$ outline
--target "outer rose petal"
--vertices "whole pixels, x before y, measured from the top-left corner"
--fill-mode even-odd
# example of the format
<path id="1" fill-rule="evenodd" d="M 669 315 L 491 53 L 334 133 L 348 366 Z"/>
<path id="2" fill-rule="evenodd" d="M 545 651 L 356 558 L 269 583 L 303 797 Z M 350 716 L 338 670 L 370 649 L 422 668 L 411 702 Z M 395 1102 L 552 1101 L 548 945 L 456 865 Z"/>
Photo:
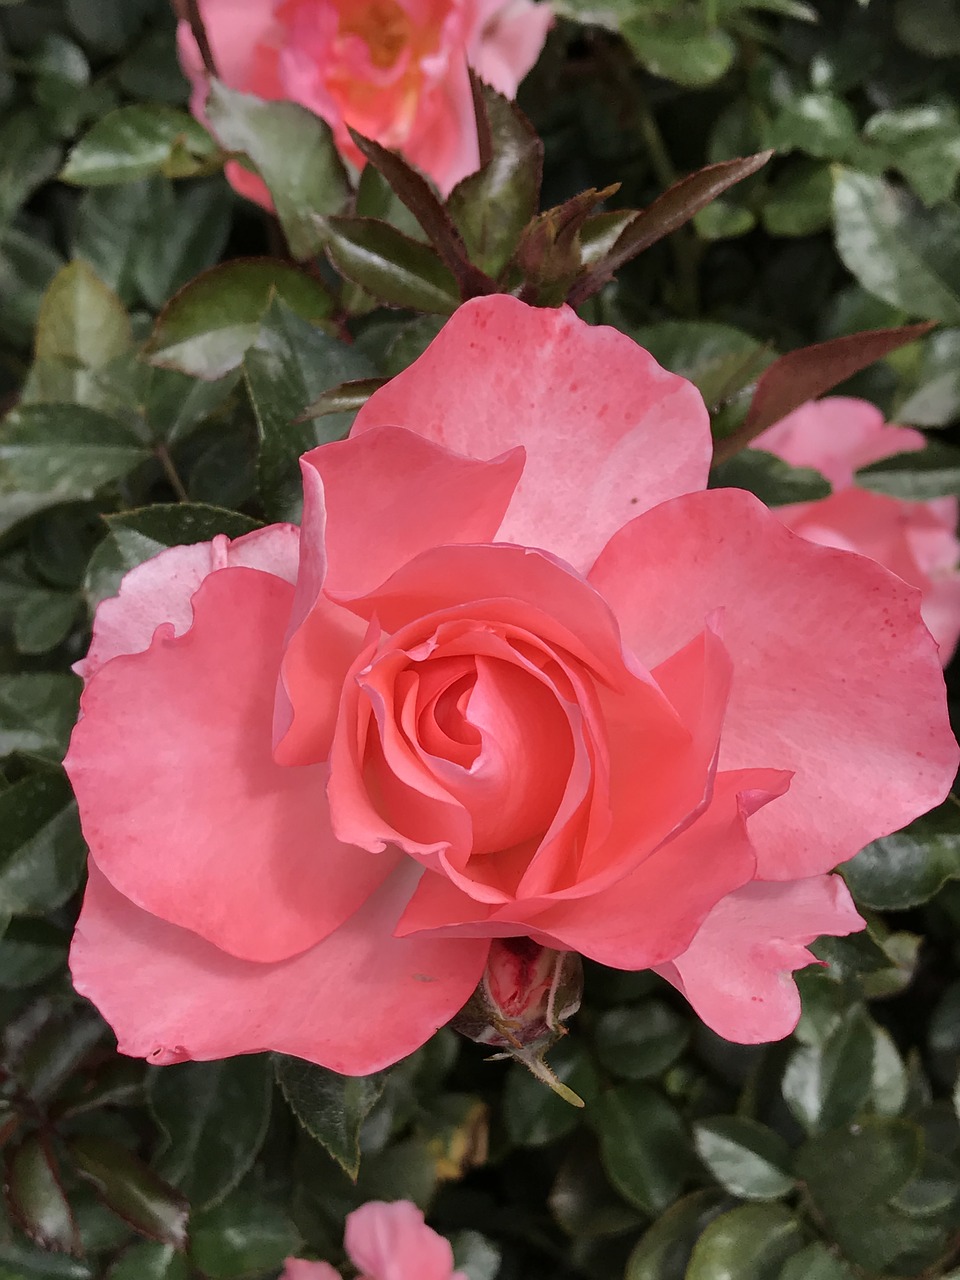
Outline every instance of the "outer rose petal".
<path id="1" fill-rule="evenodd" d="M 520 443 L 528 452 L 524 472 L 499 533 L 500 539 L 549 550 L 580 568 L 587 568 L 601 547 L 627 520 L 672 496 L 705 487 L 711 451 L 708 416 L 700 395 L 690 382 L 662 369 L 647 352 L 614 328 L 586 326 L 569 308 L 535 308 L 503 295 L 470 300 L 458 309 L 421 357 L 367 400 L 354 422 L 353 436 L 381 425 L 400 425 L 466 455 L 493 457 Z"/>
<path id="2" fill-rule="evenodd" d="M 207 576 L 193 598 L 194 626 L 176 639 L 170 626 L 159 627 L 149 650 L 109 661 L 87 685 L 65 765 L 75 789 L 90 851 L 112 883 L 141 907 L 197 933 L 232 954 L 263 961 L 278 960 L 306 949 L 340 925 L 390 872 L 396 855 L 377 858 L 338 843 L 330 831 L 323 768 L 285 769 L 274 763 L 271 751 L 274 687 L 293 588 L 280 578 L 248 568 L 227 568 Z"/>
<path id="3" fill-rule="evenodd" d="M 607 545 L 589 576 L 617 613 L 625 638 L 643 663 L 651 667 L 678 647 L 714 608 L 725 606 L 722 636 L 736 672 L 721 741 L 720 768 L 735 769 L 762 766 L 795 771 L 789 793 L 751 819 L 751 835 L 760 859 L 758 875 L 766 879 L 794 879 L 828 870 L 876 838 L 897 829 L 943 800 L 957 770 L 958 748 L 948 725 L 941 673 L 934 646 L 919 616 L 919 594 L 868 559 L 814 545 L 793 535 L 753 496 L 737 490 L 714 490 L 668 502 L 625 526 Z"/>
<path id="4" fill-rule="evenodd" d="M 514 98 L 520 82 L 534 65 L 543 47 L 547 33 L 553 23 L 553 15 L 548 3 L 533 4 L 530 0 L 480 0 L 476 24 L 469 48 L 469 61 L 479 77 L 504 96 Z"/>
<path id="5" fill-rule="evenodd" d="M 805 947 L 821 935 L 842 936 L 865 927 L 845 885 L 838 876 L 819 876 L 782 884 L 755 882 L 724 898 L 707 917 L 687 950 L 673 962 L 657 969 L 660 974 L 681 990 L 703 1021 L 725 1039 L 740 1043 L 761 1043 L 786 1037 L 794 1028 L 800 1015 L 800 997 L 791 973 L 815 960 Z"/>
<path id="6" fill-rule="evenodd" d="M 285 1261 L 285 1269 L 278 1280 L 342 1280 L 340 1272 L 336 1270 L 327 1262 L 317 1262 L 289 1257 Z"/>
<path id="7" fill-rule="evenodd" d="M 76 989 L 95 1003 L 117 1034 L 119 1051 L 160 1065 L 186 1060 L 207 1061 L 243 1053 L 272 1050 L 301 1057 L 347 1075 L 368 1074 L 396 1062 L 420 1046 L 466 1002 L 480 978 L 489 945 L 487 941 L 396 940 L 390 935 L 412 885 L 407 868 L 392 877 L 346 924 L 316 946 L 291 959 L 270 965 L 235 959 L 191 933 L 144 912 L 115 890 L 91 861 L 89 879 L 69 961 Z"/>
<path id="8" fill-rule="evenodd" d="M 793 466 L 814 468 L 827 478 L 835 489 L 848 487 L 854 482 L 854 472 L 869 464 L 899 453 L 921 450 L 925 444 L 923 434 L 913 429 L 885 423 L 882 412 L 867 401 L 846 397 L 827 397 L 801 406 L 762 433 L 754 442 L 755 447 L 774 454 Z"/>
<path id="9" fill-rule="evenodd" d="M 200 10 L 220 79 L 235 88 L 243 88 L 249 84 L 253 75 L 257 46 L 268 37 L 275 22 L 276 0 L 200 0 Z M 192 60 L 196 45 L 188 23 L 182 21 L 178 26 L 178 39 L 181 45 L 181 58 L 186 47 Z M 199 51 L 195 55 L 199 62 Z"/>
<path id="10" fill-rule="evenodd" d="M 231 541 L 221 534 L 209 542 L 171 547 L 131 570 L 121 581 L 117 596 L 102 601 L 96 611 L 90 648 L 84 658 L 73 669 L 86 680 L 115 655 L 142 652 L 148 648 L 159 625 L 169 622 L 178 636 L 190 627 L 193 617 L 191 598 L 208 574 L 227 567 L 248 567 L 271 573 L 291 584 L 296 581 L 299 555 L 299 528 L 288 524 L 276 524 Z"/>
<path id="11" fill-rule="evenodd" d="M 453 1251 L 448 1241 L 426 1225 L 423 1213 L 409 1201 L 390 1202 L 368 1202 L 351 1213 L 346 1220 L 345 1247 L 352 1262 L 371 1280 L 462 1280 L 462 1273 L 453 1273 Z"/>

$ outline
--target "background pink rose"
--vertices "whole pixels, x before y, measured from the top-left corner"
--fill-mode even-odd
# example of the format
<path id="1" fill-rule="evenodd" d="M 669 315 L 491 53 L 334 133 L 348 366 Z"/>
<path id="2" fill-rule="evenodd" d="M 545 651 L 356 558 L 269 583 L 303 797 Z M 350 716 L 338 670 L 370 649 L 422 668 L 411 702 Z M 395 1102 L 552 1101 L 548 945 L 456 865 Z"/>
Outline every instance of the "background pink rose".
<path id="1" fill-rule="evenodd" d="M 923 434 L 910 428 L 886 424 L 880 411 L 867 401 L 844 397 L 829 397 L 800 407 L 758 437 L 754 444 L 796 466 L 818 469 L 832 484 L 835 492 L 825 499 L 777 508 L 777 513 L 792 530 L 817 543 L 858 552 L 873 558 L 922 592 L 921 615 L 939 645 L 942 664 L 951 660 L 960 636 L 960 545 L 956 535 L 959 502 L 951 496 L 925 501 L 913 502 L 856 488 L 855 472 L 866 465 L 900 453 L 918 451 L 926 445 Z"/>
<path id="2" fill-rule="evenodd" d="M 200 7 L 219 75 L 228 86 L 268 99 L 288 99 L 306 106 L 328 122 L 342 155 L 361 168 L 365 161 L 349 136 L 348 126 L 403 154 L 433 179 L 444 194 L 480 164 L 467 64 L 501 93 L 511 98 L 538 56 L 553 18 L 548 3 L 529 0 L 201 0 Z M 178 40 L 182 65 L 193 83 L 192 110 L 202 121 L 207 88 L 200 54 L 188 23 L 180 22 Z M 227 173 L 238 192 L 269 206 L 269 195 L 260 180 L 236 164 Z"/>
<path id="3" fill-rule="evenodd" d="M 423 1213 L 410 1201 L 385 1202 L 373 1201 L 365 1204 L 348 1215 L 346 1221 L 345 1246 L 349 1259 L 361 1272 L 357 1280 L 468 1280 L 463 1272 L 453 1270 L 453 1251 L 448 1241 L 426 1225 Z M 289 1258 L 280 1280 L 340 1280 L 339 1273 L 327 1263 Z"/>
<path id="4" fill-rule="evenodd" d="M 96 617 L 80 717 L 67 759 L 91 853 L 89 883 L 70 958 L 75 981 L 116 1028 L 121 1050 L 160 1063 L 276 1048 L 349 1074 L 375 1071 L 412 1051 L 461 1008 L 482 976 L 491 938 L 521 936 L 623 969 L 655 968 L 684 992 L 707 1023 L 727 1038 L 754 1042 L 787 1034 L 800 1012 L 790 972 L 809 961 L 808 942 L 863 925 L 834 866 L 940 801 L 953 778 L 958 752 L 947 723 L 942 674 L 913 589 L 870 560 L 798 538 L 748 493 L 704 489 L 711 451 L 707 414 L 699 394 L 617 330 L 587 326 L 569 310 L 533 309 L 508 296 L 463 305 L 421 358 L 367 401 L 348 438 L 303 457 L 303 529 L 273 526 L 235 541 L 168 550 L 130 573 Z"/>

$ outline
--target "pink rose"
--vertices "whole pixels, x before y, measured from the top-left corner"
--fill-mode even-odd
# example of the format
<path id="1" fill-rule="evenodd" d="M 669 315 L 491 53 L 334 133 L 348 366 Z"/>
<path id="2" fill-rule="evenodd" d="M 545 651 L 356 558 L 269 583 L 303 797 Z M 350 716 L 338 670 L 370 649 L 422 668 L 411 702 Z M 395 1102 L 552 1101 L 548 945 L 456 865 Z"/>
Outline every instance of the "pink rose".
<path id="1" fill-rule="evenodd" d="M 357 1280 L 468 1280 L 461 1271 L 453 1272 L 453 1253 L 449 1242 L 426 1225 L 423 1213 L 410 1201 L 368 1202 L 346 1217 L 345 1247 L 350 1260 L 362 1273 Z M 340 1280 L 340 1273 L 327 1263 L 288 1258 L 280 1280 Z"/>
<path id="2" fill-rule="evenodd" d="M 719 1034 L 748 1043 L 784 1036 L 796 1022 L 800 1002 L 789 972 L 808 962 L 807 942 L 863 925 L 834 866 L 942 800 L 958 764 L 935 647 L 919 616 L 919 592 L 868 559 L 799 539 L 749 493 L 704 489 L 711 451 L 708 417 L 699 393 L 619 332 L 499 295 L 464 304 L 420 359 L 369 399 L 347 440 L 318 447 L 302 459 L 305 504 L 301 531 L 275 525 L 236 540 L 170 549 L 132 571 L 96 615 L 79 721 L 66 759 L 91 851 L 89 883 L 71 954 L 73 977 L 117 1031 L 121 1051 L 161 1063 L 275 1049 L 351 1074 L 372 1072 L 409 1054 L 463 1006 L 481 978 L 492 938 L 522 936 L 623 969 L 658 968 Z"/>
<path id="3" fill-rule="evenodd" d="M 344 157 L 361 168 L 365 161 L 349 136 L 348 125 L 388 147 L 402 151 L 406 158 L 432 177 L 444 195 L 479 165 L 478 140 L 467 70 L 468 64 L 490 85 L 510 99 L 538 57 L 553 18 L 548 3 L 529 0 L 200 0 L 200 9 L 220 78 L 230 87 L 267 99 L 299 102 L 326 120 Z M 181 62 L 193 85 L 192 110 L 203 121 L 207 87 L 201 56 L 188 23 L 182 20 L 177 33 Z M 270 207 L 270 197 L 263 183 L 238 165 L 230 165 L 227 173 L 238 192 Z"/>
<path id="4" fill-rule="evenodd" d="M 759 436 L 754 444 L 795 466 L 817 468 L 831 483 L 835 492 L 825 499 L 777 508 L 777 513 L 788 527 L 816 543 L 866 554 L 922 591 L 921 615 L 938 644 L 943 665 L 949 661 L 960 639 L 960 542 L 956 537 L 959 503 L 955 496 L 914 502 L 855 488 L 855 472 L 865 465 L 902 453 L 923 449 L 925 436 L 912 429 L 884 423 L 882 412 L 866 401 L 843 397 L 830 397 L 803 405 Z"/>

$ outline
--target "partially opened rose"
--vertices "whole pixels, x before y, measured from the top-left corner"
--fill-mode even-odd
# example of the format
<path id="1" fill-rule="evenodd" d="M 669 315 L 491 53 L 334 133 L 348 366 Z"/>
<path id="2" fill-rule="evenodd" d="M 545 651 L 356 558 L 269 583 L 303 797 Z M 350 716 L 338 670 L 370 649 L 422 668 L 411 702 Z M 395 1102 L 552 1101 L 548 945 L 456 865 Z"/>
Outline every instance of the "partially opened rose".
<path id="1" fill-rule="evenodd" d="M 553 17 L 547 2 L 528 0 L 200 0 L 199 6 L 220 78 L 229 86 L 266 99 L 289 99 L 305 106 L 327 121 L 342 155 L 361 168 L 365 161 L 349 136 L 348 126 L 403 154 L 432 178 L 444 194 L 479 165 L 478 141 L 467 68 L 471 65 L 486 82 L 510 99 L 538 57 Z M 192 110 L 203 121 L 207 89 L 203 63 L 189 24 L 182 20 L 177 31 L 181 62 L 193 85 Z M 230 165 L 227 173 L 238 192 L 269 206 L 271 200 L 262 181 L 237 165 Z"/>
<path id="2" fill-rule="evenodd" d="M 777 514 L 792 530 L 820 544 L 855 551 L 873 558 L 922 592 L 921 613 L 938 644 L 942 663 L 948 663 L 960 639 L 960 542 L 956 535 L 959 505 L 956 496 L 913 502 L 856 487 L 855 472 L 866 465 L 901 453 L 921 450 L 926 442 L 921 432 L 884 422 L 883 414 L 869 402 L 847 397 L 829 397 L 803 405 L 759 436 L 754 444 L 796 466 L 814 467 L 832 483 L 835 492 L 825 499 L 777 508 Z"/>
<path id="3" fill-rule="evenodd" d="M 420 359 L 368 400 L 348 438 L 303 457 L 304 523 L 167 551 L 132 571 L 96 615 L 80 718 L 67 759 L 91 853 L 89 883 L 70 958 L 75 981 L 116 1029 L 121 1051 L 160 1063 L 274 1049 L 349 1073 L 369 1073 L 410 1053 L 464 1005 L 483 972 L 491 938 L 521 936 L 623 969 L 655 968 L 681 989 L 710 1027 L 737 1041 L 762 1041 L 787 1034 L 800 1011 L 791 971 L 809 962 L 809 941 L 862 926 L 845 887 L 830 868 L 943 799 L 958 763 L 935 647 L 920 617 L 918 592 L 868 559 L 799 539 L 747 492 L 703 489 L 711 451 L 707 415 L 699 393 L 614 329 L 588 327 L 569 310 L 533 309 L 508 296 L 463 305 Z"/>

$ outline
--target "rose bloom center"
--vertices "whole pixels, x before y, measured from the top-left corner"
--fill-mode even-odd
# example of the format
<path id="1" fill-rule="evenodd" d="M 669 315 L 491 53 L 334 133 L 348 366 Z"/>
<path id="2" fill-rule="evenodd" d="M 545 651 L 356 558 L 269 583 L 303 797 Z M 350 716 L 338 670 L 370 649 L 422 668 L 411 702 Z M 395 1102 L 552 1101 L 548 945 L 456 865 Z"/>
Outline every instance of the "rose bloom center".
<path id="1" fill-rule="evenodd" d="M 393 66 L 400 54 L 411 38 L 411 24 L 408 16 L 395 0 L 369 0 L 365 3 L 354 0 L 340 0 L 338 29 L 341 36 L 357 36 L 367 44 L 371 61 L 378 68 L 385 69 Z"/>

